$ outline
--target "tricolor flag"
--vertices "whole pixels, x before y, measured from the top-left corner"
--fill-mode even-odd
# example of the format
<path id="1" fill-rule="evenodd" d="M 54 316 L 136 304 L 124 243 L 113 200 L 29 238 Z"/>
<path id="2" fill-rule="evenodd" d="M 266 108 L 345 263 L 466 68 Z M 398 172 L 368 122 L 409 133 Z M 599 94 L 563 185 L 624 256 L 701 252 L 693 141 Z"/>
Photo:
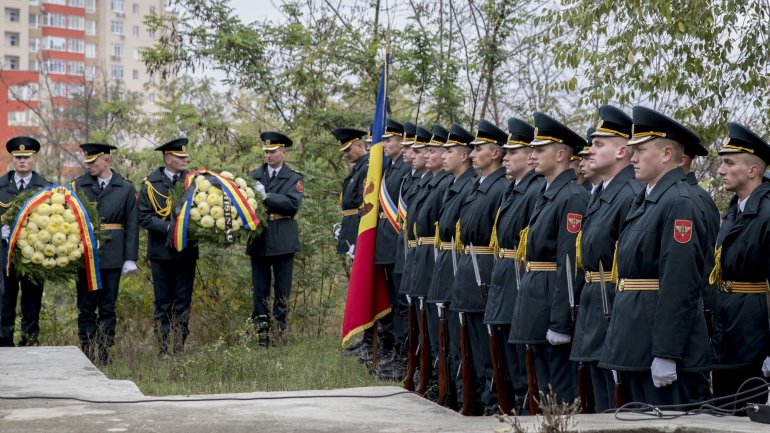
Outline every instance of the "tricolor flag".
<path id="1" fill-rule="evenodd" d="M 352 337 L 370 327 L 379 319 L 391 311 L 385 276 L 382 266 L 375 265 L 374 259 L 379 208 L 379 194 L 381 186 L 385 160 L 382 142 L 386 121 L 387 88 L 389 64 L 389 54 L 387 52 L 379 85 L 372 131 L 372 145 L 370 153 L 369 165 L 365 182 L 364 202 L 359 227 L 354 258 L 350 277 L 342 328 L 342 346 L 346 347 Z"/>

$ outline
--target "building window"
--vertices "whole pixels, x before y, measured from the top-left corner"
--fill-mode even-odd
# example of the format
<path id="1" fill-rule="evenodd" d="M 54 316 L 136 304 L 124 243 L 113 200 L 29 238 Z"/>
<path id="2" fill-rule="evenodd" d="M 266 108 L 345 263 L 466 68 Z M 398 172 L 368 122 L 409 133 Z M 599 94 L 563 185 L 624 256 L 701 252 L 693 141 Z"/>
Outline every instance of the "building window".
<path id="1" fill-rule="evenodd" d="M 5 32 L 5 44 L 6 46 L 17 47 L 20 45 L 20 34 L 17 32 Z"/>
<path id="2" fill-rule="evenodd" d="M 29 4 L 32 5 L 37 5 L 39 4 L 39 0 L 29 0 Z"/>
<path id="3" fill-rule="evenodd" d="M 31 71 L 38 71 L 39 69 L 39 64 L 38 60 L 31 60 L 29 61 L 28 70 Z"/>
<path id="4" fill-rule="evenodd" d="M 43 0 L 43 2 L 41 3 L 47 4 L 66 5 L 66 0 Z"/>
<path id="5" fill-rule="evenodd" d="M 140 60 L 141 58 L 139 49 L 136 49 L 136 48 L 132 50 L 132 59 L 135 60 Z"/>
<path id="6" fill-rule="evenodd" d="M 10 8 L 6 7 L 5 10 L 5 21 L 8 22 L 16 23 L 20 22 L 20 9 L 16 8 Z"/>
<path id="7" fill-rule="evenodd" d="M 84 30 L 84 23 L 85 21 L 83 17 L 79 16 L 69 16 L 69 29 L 78 30 Z"/>
<path id="8" fill-rule="evenodd" d="M 155 6 L 150 6 L 149 9 L 150 15 L 154 15 L 155 14 L 155 10 L 156 10 Z"/>
<path id="9" fill-rule="evenodd" d="M 132 8 L 133 15 L 139 15 L 140 11 L 140 7 L 138 3 L 133 3 Z"/>
<path id="10" fill-rule="evenodd" d="M 19 66 L 20 61 L 18 56 L 11 56 L 8 55 L 4 56 L 4 63 L 3 68 L 7 70 L 19 70 L 20 68 L 20 64 Z"/>
<path id="11" fill-rule="evenodd" d="M 111 54 L 112 60 L 120 61 L 122 59 L 123 49 L 123 44 L 117 44 L 113 43 L 112 45 L 111 43 Z"/>
<path id="12" fill-rule="evenodd" d="M 39 83 L 28 83 L 26 84 L 9 86 L 8 91 L 8 99 L 11 101 L 15 100 L 18 101 L 38 101 Z"/>
<path id="13" fill-rule="evenodd" d="M 155 39 L 155 31 L 148 31 L 148 34 L 151 39 Z"/>
<path id="14" fill-rule="evenodd" d="M 138 37 L 139 35 L 140 29 L 138 25 L 133 25 L 132 28 L 132 35 Z"/>
<path id="15" fill-rule="evenodd" d="M 111 33 L 117 35 L 123 35 L 123 21 L 113 20 L 111 22 Z"/>
<path id="16" fill-rule="evenodd" d="M 48 13 L 44 15 L 44 24 L 45 26 L 61 28 L 67 28 L 67 16 L 62 14 Z"/>
<path id="17" fill-rule="evenodd" d="M 85 46 L 85 57 L 91 59 L 96 58 L 96 44 L 86 43 Z"/>
<path id="18" fill-rule="evenodd" d="M 132 79 L 134 80 L 138 80 L 139 78 L 139 71 L 137 69 L 133 69 L 132 72 Z"/>
<path id="19" fill-rule="evenodd" d="M 87 20 L 86 23 L 86 32 L 85 30 L 86 35 L 92 36 L 96 35 L 96 22 L 91 20 Z"/>
<path id="20" fill-rule="evenodd" d="M 86 12 L 89 13 L 95 13 L 96 11 L 96 0 L 86 0 L 85 3 Z"/>
<path id="21" fill-rule="evenodd" d="M 67 0 L 67 5 L 73 7 L 78 7 L 80 8 L 84 6 L 84 0 Z"/>
<path id="22" fill-rule="evenodd" d="M 31 13 L 33 14 L 29 14 L 29 24 L 31 28 L 39 28 L 39 15 L 37 14 Z"/>
<path id="23" fill-rule="evenodd" d="M 32 110 L 27 110 L 23 111 L 14 111 L 8 112 L 8 126 L 36 126 L 38 122 L 37 121 L 37 117 Z"/>
<path id="24" fill-rule="evenodd" d="M 84 53 L 84 49 L 85 45 L 83 40 L 81 39 L 68 39 L 68 50 L 69 52 L 80 53 Z"/>
<path id="25" fill-rule="evenodd" d="M 40 46 L 40 39 L 38 38 L 31 38 L 29 41 L 29 51 L 33 53 L 35 53 L 39 52 Z"/>
<path id="26" fill-rule="evenodd" d="M 111 77 L 114 79 L 118 80 L 122 80 L 123 78 L 123 66 L 121 65 L 112 65 L 111 68 Z"/>
<path id="27" fill-rule="evenodd" d="M 66 51 L 66 44 L 67 42 L 65 38 L 52 36 L 48 36 L 43 39 L 44 48 L 48 50 L 61 51 Z"/>
<path id="28" fill-rule="evenodd" d="M 120 13 L 124 13 L 124 0 L 111 0 L 111 9 L 113 12 Z"/>
<path id="29" fill-rule="evenodd" d="M 85 67 L 83 62 L 75 61 L 69 61 L 68 64 L 68 75 L 83 75 L 84 73 Z"/>
<path id="30" fill-rule="evenodd" d="M 47 59 L 44 63 L 44 71 L 48 73 L 65 74 L 66 72 L 66 64 L 64 60 L 58 59 Z"/>
<path id="31" fill-rule="evenodd" d="M 155 94 L 153 93 L 149 93 L 148 96 L 148 102 L 153 103 L 155 102 Z"/>
<path id="32" fill-rule="evenodd" d="M 91 80 L 95 79 L 96 75 L 96 67 L 94 66 L 88 66 L 86 67 L 86 71 L 85 73 L 86 79 Z"/>

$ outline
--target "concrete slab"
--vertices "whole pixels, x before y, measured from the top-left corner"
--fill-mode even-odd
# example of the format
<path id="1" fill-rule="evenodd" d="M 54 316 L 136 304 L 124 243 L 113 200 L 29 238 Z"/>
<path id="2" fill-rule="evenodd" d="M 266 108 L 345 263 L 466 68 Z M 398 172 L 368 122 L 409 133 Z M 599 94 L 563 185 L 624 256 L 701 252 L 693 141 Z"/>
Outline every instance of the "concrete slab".
<path id="1" fill-rule="evenodd" d="M 408 393 L 397 387 L 376 387 L 318 391 L 286 392 L 265 392 L 204 396 L 173 396 L 157 398 L 143 396 L 131 382 L 109 380 L 94 368 L 77 348 L 57 348 L 0 349 L 0 432 L 124 432 L 209 432 L 214 431 L 337 432 L 341 431 L 374 432 L 510 432 L 509 427 L 492 417 L 467 418 L 438 406 L 414 394 Z M 769 432 L 770 426 L 750 423 L 747 419 L 731 417 L 718 418 L 702 415 L 669 421 L 645 419 L 637 422 L 618 421 L 611 415 L 586 415 L 577 417 L 577 427 L 572 431 L 589 432 L 690 432 L 719 433 L 729 431 L 743 433 Z M 537 417 L 521 417 L 522 425 L 530 431 L 539 431 Z M 100 403 L 61 398 L 66 396 L 103 401 Z M 40 396 L 51 396 L 55 399 L 44 399 Z"/>

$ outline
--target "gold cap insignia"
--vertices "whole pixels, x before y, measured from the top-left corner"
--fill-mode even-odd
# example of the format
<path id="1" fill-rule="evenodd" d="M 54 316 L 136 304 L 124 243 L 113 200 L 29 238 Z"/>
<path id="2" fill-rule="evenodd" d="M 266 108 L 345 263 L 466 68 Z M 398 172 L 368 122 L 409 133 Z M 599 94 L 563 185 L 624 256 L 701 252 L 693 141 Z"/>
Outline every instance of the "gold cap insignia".
<path id="1" fill-rule="evenodd" d="M 26 149 L 26 146 L 23 144 L 19 146 L 19 149 L 23 151 Z"/>
<path id="2" fill-rule="evenodd" d="M 265 145 L 269 145 L 271 144 L 271 140 L 266 140 L 265 143 Z"/>
<path id="3" fill-rule="evenodd" d="M 183 152 L 186 151 L 186 146 L 182 146 L 181 149 Z"/>

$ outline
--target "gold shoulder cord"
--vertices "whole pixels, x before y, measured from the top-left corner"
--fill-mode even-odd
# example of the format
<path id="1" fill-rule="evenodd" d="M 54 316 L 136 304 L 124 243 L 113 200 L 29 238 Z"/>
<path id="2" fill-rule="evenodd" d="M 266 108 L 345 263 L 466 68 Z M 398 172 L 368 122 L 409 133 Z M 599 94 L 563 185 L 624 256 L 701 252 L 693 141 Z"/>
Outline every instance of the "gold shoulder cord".
<path id="1" fill-rule="evenodd" d="M 497 258 L 499 250 L 499 241 L 497 231 L 497 227 L 499 219 L 501 212 L 501 207 L 499 207 L 496 214 L 491 234 L 490 240 L 489 247 L 493 252 L 495 258 Z"/>
<path id="2" fill-rule="evenodd" d="M 162 218 L 167 218 L 171 213 L 172 208 L 172 204 L 170 199 L 170 195 L 164 195 L 158 192 L 151 184 L 148 179 L 145 179 L 144 182 L 147 187 L 148 191 L 148 198 L 156 214 Z M 161 207 L 155 195 L 159 196 L 165 200 L 165 206 Z"/>
<path id="3" fill-rule="evenodd" d="M 7 202 L 9 203 L 4 203 L 0 201 L 0 207 L 3 208 L 9 208 L 11 206 L 12 202 L 12 201 Z"/>

